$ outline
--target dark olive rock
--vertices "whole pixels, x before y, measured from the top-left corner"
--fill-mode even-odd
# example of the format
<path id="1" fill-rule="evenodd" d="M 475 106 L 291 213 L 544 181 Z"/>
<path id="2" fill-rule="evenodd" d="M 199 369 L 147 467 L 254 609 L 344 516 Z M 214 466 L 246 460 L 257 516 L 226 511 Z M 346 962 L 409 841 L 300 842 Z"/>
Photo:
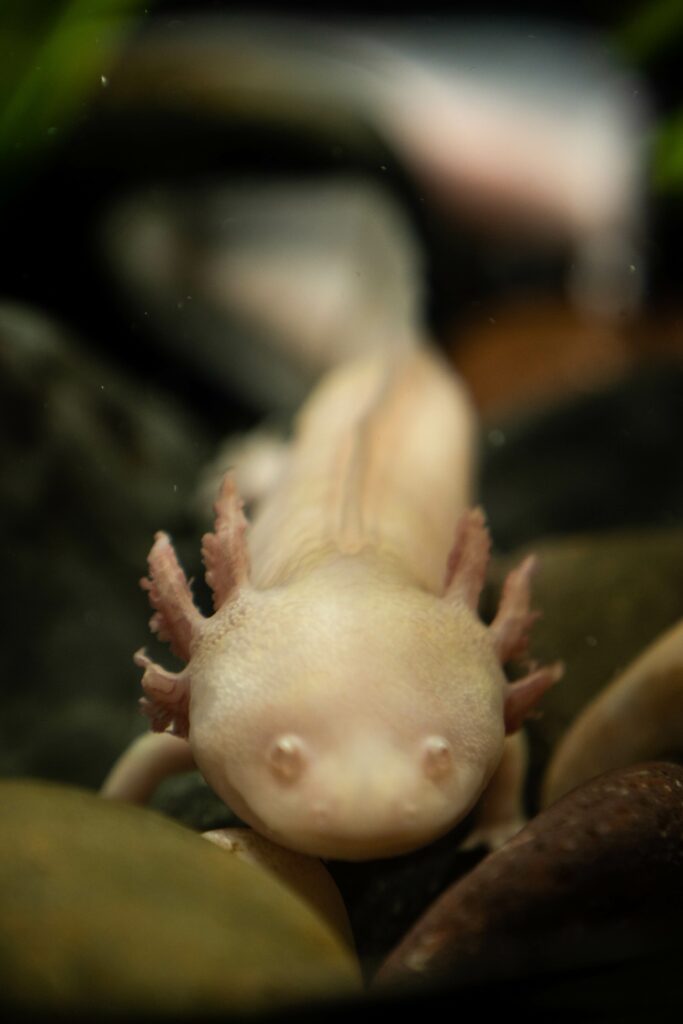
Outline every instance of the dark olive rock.
<path id="1" fill-rule="evenodd" d="M 683 522 L 683 476 L 675 470 L 680 461 L 680 439 L 683 432 L 683 367 L 680 358 L 637 369 L 606 386 L 541 409 L 526 406 L 515 415 L 488 423 L 483 439 L 480 499 L 489 514 L 493 537 L 499 550 L 509 551 L 542 537 L 561 536 L 575 533 L 678 526 Z"/>
<path id="2" fill-rule="evenodd" d="M 556 743 L 582 708 L 657 637 L 680 618 L 683 601 L 683 531 L 679 529 L 653 529 L 577 536 L 537 543 L 508 558 L 494 559 L 484 612 L 490 615 L 507 571 L 532 549 L 539 558 L 539 569 L 533 583 L 533 606 L 542 613 L 532 632 L 531 655 L 542 662 L 561 660 L 566 665 L 564 678 L 545 695 L 540 705 L 540 717 L 529 721 L 527 728 L 532 740 L 533 775 L 538 776 Z"/>
<path id="3" fill-rule="evenodd" d="M 572 792 L 530 822 L 521 832 L 435 901 L 387 959 L 376 977 L 379 985 L 443 978 L 469 980 L 520 976 L 526 972 L 583 967 L 651 952 L 677 929 L 683 907 L 683 767 L 653 762 L 605 774 Z"/>
<path id="4" fill-rule="evenodd" d="M 580 713 L 555 749 L 544 774 L 541 802 L 545 807 L 577 786 L 600 774 L 640 762 L 657 760 L 680 761 L 683 754 L 683 619 L 661 634 Z"/>
<path id="5" fill-rule="evenodd" d="M 136 711 L 140 671 L 132 665 L 132 652 L 147 640 L 148 603 L 137 586 L 155 530 L 169 529 L 183 548 L 183 531 L 189 535 L 191 556 L 199 563 L 195 523 L 188 510 L 199 470 L 212 448 L 206 428 L 155 380 L 136 379 L 38 313 L 18 305 L 0 304 L 0 449 L 7 471 L 0 475 L 0 533 L 8 598 L 3 605 L 3 662 L 5 679 L 22 680 L 22 686 L 6 686 L 0 727 L 0 773 L 39 776 L 95 787 L 117 755 L 143 725 Z"/>
<path id="6" fill-rule="evenodd" d="M 149 801 L 149 806 L 163 813 L 198 832 L 203 832 L 221 828 L 238 827 L 244 824 L 212 790 L 198 771 L 194 771 L 171 776 L 163 780 Z"/>
<path id="7" fill-rule="evenodd" d="M 83 791 L 45 783 L 5 782 L 0 785 L 0 983 L 4 1003 L 18 1008 L 70 1012 L 102 1010 L 140 1012 L 238 1011 L 276 1007 L 351 992 L 358 989 L 357 967 L 349 951 L 316 914 L 266 872 L 225 853 L 197 835 L 151 811 L 99 799 Z"/>

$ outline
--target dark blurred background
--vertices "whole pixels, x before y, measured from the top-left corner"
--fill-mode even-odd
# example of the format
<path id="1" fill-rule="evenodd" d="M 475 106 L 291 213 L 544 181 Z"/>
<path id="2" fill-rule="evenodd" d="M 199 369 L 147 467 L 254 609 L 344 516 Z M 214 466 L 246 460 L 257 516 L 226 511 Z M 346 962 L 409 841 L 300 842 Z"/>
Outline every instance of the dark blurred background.
<path id="1" fill-rule="evenodd" d="M 268 443 L 288 428 L 296 406 L 326 368 L 364 348 L 429 335 L 468 382 L 480 416 L 480 494 L 492 531 L 495 558 L 483 611 L 490 616 L 503 573 L 528 545 L 542 554 L 536 655 L 566 662 L 566 681 L 544 700 L 545 717 L 532 724 L 528 812 L 538 810 L 538 783 L 556 740 L 587 701 L 681 613 L 683 602 L 683 476 L 683 325 L 679 252 L 683 221 L 683 111 L 679 81 L 683 35 L 683 3 L 452 4 L 406 7 L 326 6 L 324 17 L 309 8 L 132 0 L 7 0 L 0 6 L 0 451 L 0 534 L 3 550 L 3 703 L 0 715 L 0 775 L 39 777 L 96 789 L 125 745 L 146 727 L 137 710 L 139 675 L 130 655 L 148 640 L 146 600 L 137 587 L 154 531 L 170 530 L 202 607 L 209 607 L 198 549 L 219 475 L 239 450 L 238 436 L 257 427 Z M 431 900 L 483 852 L 456 859 L 458 837 L 390 863 L 337 867 L 362 957 L 375 966 Z M 196 777 L 162 793 L 156 806 L 199 830 L 229 824 L 231 816 Z M 619 989 L 623 1014 L 639 980 L 619 961 L 615 975 L 583 976 L 586 1005 Z M 554 1018 L 577 972 L 547 981 Z"/>
<path id="2" fill-rule="evenodd" d="M 7 298 L 33 303 L 84 334 L 90 344 L 162 376 L 173 375 L 173 386 L 191 389 L 197 371 L 187 353 L 160 341 L 161 326 L 126 306 L 101 235 L 101 219 L 117 197 L 143 187 L 170 184 L 184 190 L 226 172 L 280 178 L 352 171 L 376 180 L 399 201 L 421 243 L 426 260 L 426 314 L 439 338 L 457 342 L 462 324 L 486 323 L 495 300 L 533 293 L 561 298 L 575 250 L 569 245 L 542 245 L 526 231 L 529 212 L 512 193 L 503 212 L 522 230 L 496 235 L 499 210 L 469 218 L 466 201 L 449 206 L 447 187 L 434 188 L 372 107 L 351 97 L 344 81 L 330 102 L 346 122 L 329 131 L 292 114 L 299 84 L 291 82 L 293 101 L 277 112 L 253 98 L 218 112 L 199 88 L 191 102 L 171 90 L 159 103 L 133 85 L 114 98 L 117 60 L 125 81 L 126 47 L 154 35 L 193 33 L 203 17 L 235 19 L 243 12 L 229 3 L 132 2 L 4 4 L 0 28 L 6 41 L 0 92 L 4 98 L 1 212 L 5 255 L 2 291 Z M 391 9 L 326 7 L 324 18 L 296 5 L 287 9 L 292 31 L 285 29 L 275 48 L 301 68 L 300 37 L 311 35 L 303 50 L 341 53 L 353 67 L 353 48 L 334 42 L 334 33 L 370 34 L 379 45 L 373 59 L 381 62 L 384 41 L 410 49 L 425 63 L 449 64 L 484 93 L 498 63 L 513 85 L 517 87 L 521 65 L 529 74 L 524 100 L 532 110 L 544 91 L 557 94 L 554 135 L 547 148 L 555 147 L 566 112 L 569 152 L 574 118 L 603 103 L 623 124 L 624 158 L 638 162 L 637 241 L 623 259 L 634 269 L 642 302 L 648 309 L 669 307 L 677 298 L 677 246 L 681 221 L 682 135 L 678 74 L 682 16 L 679 3 L 611 5 L 469 5 Z M 203 405 L 223 398 L 211 371 L 196 380 Z M 249 8 L 248 19 L 283 17 L 280 9 L 266 5 Z M 550 223 L 547 231 L 571 236 L 575 224 Z M 506 159 L 503 146 L 489 157 L 495 164 Z M 325 76 L 325 66 L 305 72 Z"/>

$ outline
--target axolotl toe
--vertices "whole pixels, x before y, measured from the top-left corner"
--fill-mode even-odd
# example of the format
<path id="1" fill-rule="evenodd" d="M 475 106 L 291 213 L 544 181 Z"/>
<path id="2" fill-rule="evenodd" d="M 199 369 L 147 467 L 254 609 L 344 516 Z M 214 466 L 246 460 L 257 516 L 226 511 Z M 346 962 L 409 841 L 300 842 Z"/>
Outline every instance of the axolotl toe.
<path id="1" fill-rule="evenodd" d="M 468 814 L 500 762 L 506 733 L 514 732 L 560 673 L 559 665 L 537 668 L 515 683 L 507 682 L 502 665 L 524 652 L 534 615 L 528 608 L 532 557 L 509 575 L 495 620 L 487 627 L 476 614 L 489 556 L 489 538 L 481 510 L 470 508 L 474 425 L 465 390 L 438 356 L 423 348 L 391 355 L 372 355 L 335 370 L 319 385 L 300 414 L 295 437 L 278 481 L 248 528 L 233 480 L 227 475 L 216 506 L 216 529 L 203 539 L 203 556 L 216 610 L 211 617 L 200 615 L 167 535 L 158 534 L 149 557 L 150 577 L 143 581 L 155 611 L 151 625 L 187 664 L 181 673 L 168 672 L 140 653 L 135 658 L 144 669 L 142 706 L 156 731 L 171 731 L 188 741 L 195 762 L 211 787 L 243 820 L 271 840 L 294 850 L 325 857 L 364 859 L 403 853 L 432 841 Z"/>

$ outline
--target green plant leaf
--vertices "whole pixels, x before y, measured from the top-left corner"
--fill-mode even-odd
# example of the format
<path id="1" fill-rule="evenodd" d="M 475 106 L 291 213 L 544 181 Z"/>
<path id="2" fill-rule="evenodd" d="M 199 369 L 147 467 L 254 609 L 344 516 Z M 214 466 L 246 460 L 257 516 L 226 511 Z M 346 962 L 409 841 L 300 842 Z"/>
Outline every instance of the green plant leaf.
<path id="1" fill-rule="evenodd" d="M 107 75 L 125 35 L 135 24 L 135 14 L 142 11 L 142 0 L 66 0 L 49 3 L 44 0 L 18 0 L 0 7 L 0 38 L 3 50 L 3 66 L 0 72 L 0 161 L 21 162 L 35 155 L 57 135 L 68 129 L 74 117 L 100 88 L 106 87 Z"/>

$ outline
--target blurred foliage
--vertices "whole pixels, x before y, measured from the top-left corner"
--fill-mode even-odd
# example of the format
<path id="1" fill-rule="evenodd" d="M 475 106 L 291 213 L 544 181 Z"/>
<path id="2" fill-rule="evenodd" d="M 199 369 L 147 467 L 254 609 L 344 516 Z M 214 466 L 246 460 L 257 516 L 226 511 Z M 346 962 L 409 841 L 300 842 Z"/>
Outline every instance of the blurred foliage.
<path id="1" fill-rule="evenodd" d="M 626 55 L 631 62 L 643 63 L 656 58 L 664 50 L 679 43 L 683 26 L 683 0 L 657 0 L 639 5 L 636 9 L 618 28 L 615 34 L 615 39 L 619 49 Z"/>
<path id="2" fill-rule="evenodd" d="M 683 194 L 683 110 L 679 110 L 676 114 L 665 119 L 659 130 L 655 141 L 654 164 L 654 186 L 659 191 L 675 191 Z"/>
<path id="3" fill-rule="evenodd" d="M 650 70 L 659 61 L 671 59 L 678 65 L 681 57 L 681 45 L 683 41 L 683 0 L 658 0 L 642 4 L 621 23 L 614 36 L 617 48 L 625 57 L 628 62 Z M 656 128 L 652 153 L 652 184 L 658 192 L 683 192 L 683 107 L 673 112 L 663 117 Z"/>
<path id="4" fill-rule="evenodd" d="M 124 36 L 135 24 L 135 15 L 145 13 L 151 5 L 151 0 L 143 8 L 143 0 L 4 0 L 0 5 L 0 43 L 3 51 L 0 66 L 0 160 L 5 164 L 21 163 L 37 154 L 57 136 L 64 132 L 98 89 L 106 87 L 108 71 Z"/>
<path id="5" fill-rule="evenodd" d="M 107 87 L 107 75 L 123 40 L 141 18 L 160 5 L 159 0 L 0 0 L 0 174 L 21 169 L 44 153 L 69 130 L 99 90 Z M 639 66 L 648 74 L 662 61 L 677 61 L 683 39 L 683 0 L 645 0 L 621 14 L 612 32 L 612 43 L 628 64 Z M 656 128 L 653 144 L 652 183 L 661 192 L 683 192 L 683 107 L 663 116 Z"/>

